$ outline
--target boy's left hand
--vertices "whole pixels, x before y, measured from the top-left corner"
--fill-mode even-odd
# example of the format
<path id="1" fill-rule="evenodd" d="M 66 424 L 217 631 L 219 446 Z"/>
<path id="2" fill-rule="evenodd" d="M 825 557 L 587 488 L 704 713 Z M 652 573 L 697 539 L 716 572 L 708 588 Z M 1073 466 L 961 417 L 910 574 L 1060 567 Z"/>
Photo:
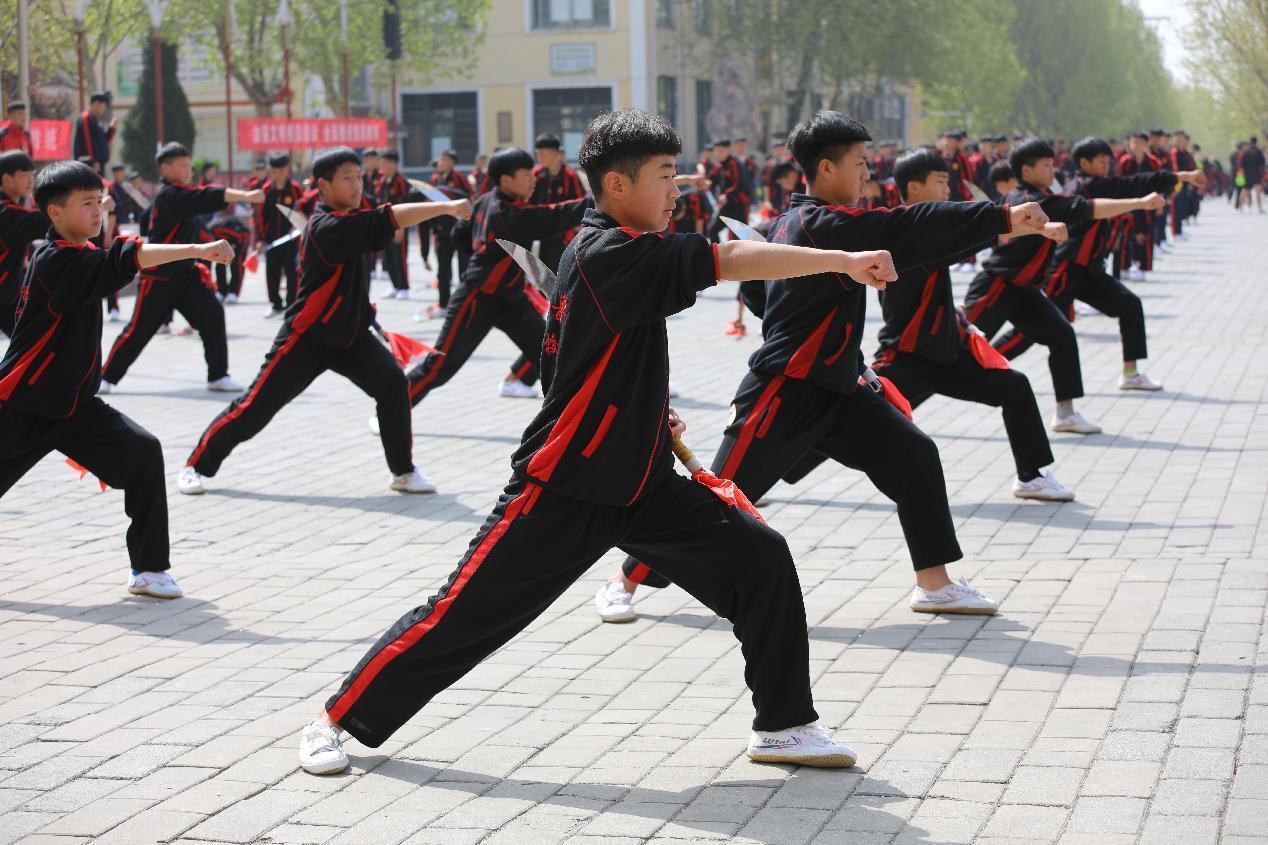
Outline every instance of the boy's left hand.
<path id="1" fill-rule="evenodd" d="M 1027 202 L 1010 208 L 1010 215 L 1011 227 L 1015 235 L 1020 230 L 1040 231 L 1050 220 L 1040 205 L 1035 202 Z"/>
<path id="2" fill-rule="evenodd" d="M 846 274 L 858 283 L 884 290 L 888 282 L 896 280 L 897 276 L 892 256 L 886 249 L 875 251 L 849 252 L 844 253 Z"/>
<path id="3" fill-rule="evenodd" d="M 224 239 L 207 244 L 199 245 L 197 258 L 215 263 L 226 264 L 231 262 L 235 254 L 233 248 Z"/>
<path id="4" fill-rule="evenodd" d="M 687 428 L 686 424 L 671 406 L 668 411 L 668 421 L 671 434 L 673 438 L 679 438 L 684 434 Z"/>

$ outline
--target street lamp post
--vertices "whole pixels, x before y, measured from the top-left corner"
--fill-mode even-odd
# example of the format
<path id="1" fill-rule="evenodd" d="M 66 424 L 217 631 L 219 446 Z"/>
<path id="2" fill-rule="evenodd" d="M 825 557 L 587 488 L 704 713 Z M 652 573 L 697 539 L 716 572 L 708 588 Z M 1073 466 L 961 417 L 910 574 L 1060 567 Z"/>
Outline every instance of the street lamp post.
<path id="1" fill-rule="evenodd" d="M 89 0 L 77 0 L 73 14 L 76 26 L 77 54 L 77 79 L 79 112 L 85 111 L 85 24 L 86 11 Z"/>
<path id="2" fill-rule="evenodd" d="M 344 118 L 350 117 L 350 85 L 348 43 L 348 0 L 340 0 L 340 16 L 342 63 L 343 113 Z"/>
<path id="3" fill-rule="evenodd" d="M 156 133 L 157 146 L 161 148 L 164 138 L 163 102 L 161 38 L 161 27 L 165 11 L 169 0 L 146 0 L 147 5 L 152 24 L 155 85 Z"/>

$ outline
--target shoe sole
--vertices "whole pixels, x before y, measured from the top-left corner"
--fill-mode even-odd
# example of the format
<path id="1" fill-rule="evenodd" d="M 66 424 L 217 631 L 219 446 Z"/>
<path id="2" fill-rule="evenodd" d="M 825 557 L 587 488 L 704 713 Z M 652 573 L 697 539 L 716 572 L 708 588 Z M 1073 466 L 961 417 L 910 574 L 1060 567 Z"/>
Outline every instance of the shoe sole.
<path id="1" fill-rule="evenodd" d="M 979 608 L 923 607 L 911 606 L 912 612 L 935 614 L 981 615 L 994 615 L 998 613 L 998 609 L 986 608 Z"/>
<path id="2" fill-rule="evenodd" d="M 128 592 L 133 595 L 143 595 L 165 600 L 170 600 L 183 597 L 183 593 L 176 595 L 161 595 L 148 590 L 129 587 Z"/>
<path id="3" fill-rule="evenodd" d="M 438 491 L 436 487 L 425 489 L 410 489 L 403 486 L 391 485 L 391 489 L 394 491 L 407 494 L 426 495 L 434 494 Z"/>
<path id="4" fill-rule="evenodd" d="M 608 623 L 615 623 L 619 624 L 632 622 L 637 618 L 637 614 L 633 612 L 629 613 L 631 614 L 618 616 L 604 616 L 603 614 L 599 614 L 601 621 Z"/>
<path id="5" fill-rule="evenodd" d="M 1026 493 L 1015 491 L 1011 494 L 1016 498 L 1042 501 L 1065 502 L 1075 501 L 1074 493 L 1058 495 L 1030 493 Z"/>
<path id="6" fill-rule="evenodd" d="M 1056 433 L 1072 433 L 1084 435 L 1100 434 L 1103 433 L 1103 429 L 1096 429 L 1092 430 L 1086 429 L 1080 429 L 1064 427 L 1053 427 L 1051 430 Z"/>
<path id="7" fill-rule="evenodd" d="M 1140 392 L 1156 392 L 1164 389 L 1163 385 L 1149 386 L 1150 387 L 1140 386 L 1126 386 L 1120 385 L 1119 387 L 1120 391 L 1129 392 L 1133 391 Z"/>
<path id="8" fill-rule="evenodd" d="M 844 754 L 797 757 L 787 755 L 767 754 L 760 752 L 749 751 L 746 756 L 754 762 L 776 764 L 794 765 L 817 768 L 824 768 L 841 769 L 853 767 L 856 762 L 856 757 Z"/>
<path id="9" fill-rule="evenodd" d="M 305 766 L 301 762 L 300 768 L 307 773 L 320 776 L 325 775 L 337 774 L 346 770 L 349 766 L 349 761 L 345 761 L 336 767 L 334 765 L 321 768 Z"/>
<path id="10" fill-rule="evenodd" d="M 205 489 L 201 488 L 194 489 L 190 489 L 178 487 L 178 492 L 183 495 L 192 496 L 197 496 L 205 494 Z"/>

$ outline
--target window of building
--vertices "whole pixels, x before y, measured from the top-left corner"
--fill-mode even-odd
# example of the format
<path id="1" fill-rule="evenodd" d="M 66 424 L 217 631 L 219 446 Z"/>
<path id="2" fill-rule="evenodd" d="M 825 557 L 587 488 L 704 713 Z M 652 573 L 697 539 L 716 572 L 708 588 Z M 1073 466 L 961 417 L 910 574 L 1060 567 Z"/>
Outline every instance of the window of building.
<path id="1" fill-rule="evenodd" d="M 477 96 L 475 92 L 456 92 L 452 93 L 405 94 L 401 98 L 401 122 L 404 133 L 403 146 L 403 167 L 428 167 L 438 154 L 447 148 L 457 152 L 459 163 L 472 164 L 479 150 Z"/>
<path id="2" fill-rule="evenodd" d="M 696 120 L 697 146 L 702 148 L 707 143 L 711 142 L 707 119 L 712 106 L 712 80 L 696 80 Z"/>
<path id="3" fill-rule="evenodd" d="M 535 134 L 550 133 L 557 135 L 563 141 L 565 152 L 571 159 L 575 157 L 586 127 L 593 118 L 613 108 L 611 87 L 588 87 L 584 88 L 558 88 L 538 89 L 533 91 L 533 130 Z"/>
<path id="4" fill-rule="evenodd" d="M 713 34 L 712 11 L 712 0 L 694 0 L 694 7 L 693 12 L 695 31 L 701 35 L 710 36 Z"/>
<path id="5" fill-rule="evenodd" d="M 656 19 L 658 27 L 669 29 L 676 29 L 676 13 L 675 4 L 676 0 L 656 0 Z"/>
<path id="6" fill-rule="evenodd" d="M 657 105 L 659 114 L 672 125 L 676 125 L 678 117 L 678 94 L 676 77 L 660 76 L 657 81 Z"/>
<path id="7" fill-rule="evenodd" d="M 532 28 L 536 30 L 581 28 L 606 28 L 611 26 L 611 0 L 532 0 Z"/>

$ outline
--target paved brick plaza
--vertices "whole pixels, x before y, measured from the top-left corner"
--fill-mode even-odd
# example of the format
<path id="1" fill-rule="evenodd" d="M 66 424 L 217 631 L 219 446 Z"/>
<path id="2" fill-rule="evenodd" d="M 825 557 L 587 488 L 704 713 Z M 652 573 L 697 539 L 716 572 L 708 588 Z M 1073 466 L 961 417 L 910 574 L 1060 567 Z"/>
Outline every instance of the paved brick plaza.
<path id="1" fill-rule="evenodd" d="M 859 473 L 825 466 L 797 487 L 776 487 L 764 512 L 792 545 L 806 595 L 816 699 L 825 725 L 860 752 L 859 769 L 836 772 L 753 765 L 742 756 L 752 714 L 730 628 L 675 588 L 645 593 L 633 625 L 600 624 L 590 599 L 618 557 L 611 554 L 517 639 L 440 698 L 380 750 L 348 743 L 354 766 L 346 775 L 319 779 L 296 770 L 296 734 L 369 643 L 406 607 L 423 602 L 451 570 L 509 475 L 509 456 L 536 403 L 496 397 L 495 385 L 516 353 L 500 334 L 414 414 L 416 462 L 442 486 L 436 497 L 392 494 L 380 446 L 365 428 L 373 403 L 340 377 L 326 375 L 229 461 L 201 499 L 170 494 L 174 572 L 190 597 L 169 603 L 127 596 L 122 501 L 49 457 L 0 503 L 0 841 L 31 843 L 603 843 L 996 843 L 1263 842 L 1268 834 L 1268 680 L 1262 636 L 1268 592 L 1268 363 L 1268 217 L 1234 216 L 1222 200 L 1207 202 L 1198 228 L 1137 290 L 1146 303 L 1152 354 L 1146 371 L 1168 387 L 1162 395 L 1119 394 L 1117 325 L 1100 315 L 1077 321 L 1089 397 L 1079 406 L 1109 434 L 1053 436 L 1057 477 L 1079 491 L 1076 504 L 1020 503 L 1009 495 L 1013 467 L 997 411 L 937 398 L 920 409 L 916 421 L 939 442 L 966 560 L 955 567 L 1005 604 L 995 619 L 918 617 L 905 606 L 913 578 L 893 508 Z M 733 287 L 721 287 L 670 324 L 679 401 L 695 450 L 712 454 L 756 335 L 736 342 L 720 330 L 734 316 Z M 225 398 L 205 391 L 201 346 L 191 337 L 158 337 L 110 401 L 162 438 L 170 479 Z M 264 319 L 263 279 L 249 278 L 246 301 L 228 310 L 233 375 L 252 378 L 278 324 Z M 432 292 L 417 290 L 414 302 L 380 302 L 381 322 L 431 341 L 440 323 L 410 320 Z M 1050 414 L 1050 378 L 1040 349 L 1020 359 Z"/>

